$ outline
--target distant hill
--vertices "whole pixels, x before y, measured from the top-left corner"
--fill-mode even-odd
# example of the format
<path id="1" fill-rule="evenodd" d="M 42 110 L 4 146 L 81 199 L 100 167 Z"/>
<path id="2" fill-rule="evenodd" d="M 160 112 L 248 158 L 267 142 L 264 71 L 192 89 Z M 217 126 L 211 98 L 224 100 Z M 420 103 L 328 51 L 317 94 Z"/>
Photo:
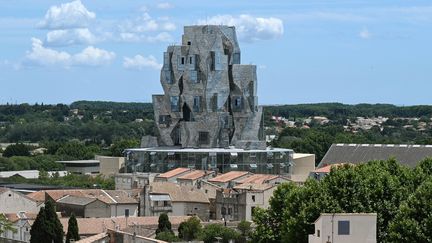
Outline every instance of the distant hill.
<path id="1" fill-rule="evenodd" d="M 148 103 L 128 102 L 121 102 L 99 101 L 75 101 L 77 102 L 73 102 L 70 106 L 71 109 L 102 110 L 139 110 L 144 112 L 148 112 L 153 111 L 153 108 L 152 103 Z"/>

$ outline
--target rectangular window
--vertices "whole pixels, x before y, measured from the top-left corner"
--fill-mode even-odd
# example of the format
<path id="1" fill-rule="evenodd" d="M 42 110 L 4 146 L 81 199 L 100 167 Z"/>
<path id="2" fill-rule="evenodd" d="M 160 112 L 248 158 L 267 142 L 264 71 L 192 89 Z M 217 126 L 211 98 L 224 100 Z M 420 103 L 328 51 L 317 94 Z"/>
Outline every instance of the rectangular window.
<path id="1" fill-rule="evenodd" d="M 180 70 L 184 70 L 185 62 L 185 56 L 182 56 L 178 55 L 177 58 L 177 69 Z"/>
<path id="2" fill-rule="evenodd" d="M 159 124 L 163 124 L 165 125 L 170 124 L 170 122 L 171 120 L 169 115 L 160 115 L 159 118 Z"/>
<path id="3" fill-rule="evenodd" d="M 188 55 L 187 62 L 189 71 L 190 70 L 196 70 L 197 66 L 197 61 L 196 63 L 197 57 L 197 55 Z"/>
<path id="4" fill-rule="evenodd" d="M 193 83 L 199 83 L 198 76 L 198 72 L 196 71 L 190 71 L 189 74 L 190 81 Z"/>
<path id="5" fill-rule="evenodd" d="M 240 96 L 236 96 L 238 97 L 234 97 L 233 100 L 233 110 L 236 111 L 241 111 L 242 109 L 242 97 Z"/>
<path id="6" fill-rule="evenodd" d="M 196 112 L 200 112 L 201 110 L 201 96 L 194 96 L 193 101 L 193 111 Z"/>
<path id="7" fill-rule="evenodd" d="M 171 53 L 167 52 L 164 52 L 164 64 L 163 69 L 166 70 L 171 70 Z"/>
<path id="8" fill-rule="evenodd" d="M 129 217 L 129 212 L 130 214 L 129 210 L 130 209 L 125 209 L 125 217 Z"/>
<path id="9" fill-rule="evenodd" d="M 320 230 L 317 230 L 317 237 L 320 237 Z"/>
<path id="10" fill-rule="evenodd" d="M 170 97 L 171 111 L 176 112 L 180 111 L 179 110 L 179 96 L 172 96 Z"/>
<path id="11" fill-rule="evenodd" d="M 252 195 L 252 201 L 255 202 L 255 195 Z"/>
<path id="12" fill-rule="evenodd" d="M 338 235 L 349 235 L 350 233 L 350 221 L 338 221 Z"/>
<path id="13" fill-rule="evenodd" d="M 224 207 L 221 208 L 221 213 L 222 215 L 226 215 L 226 208 Z"/>
<path id="14" fill-rule="evenodd" d="M 228 208 L 228 215 L 232 215 L 232 208 Z"/>
<path id="15" fill-rule="evenodd" d="M 203 144 L 205 145 L 209 144 L 209 133 L 207 132 L 199 132 L 199 138 L 198 140 L 199 144 Z"/>

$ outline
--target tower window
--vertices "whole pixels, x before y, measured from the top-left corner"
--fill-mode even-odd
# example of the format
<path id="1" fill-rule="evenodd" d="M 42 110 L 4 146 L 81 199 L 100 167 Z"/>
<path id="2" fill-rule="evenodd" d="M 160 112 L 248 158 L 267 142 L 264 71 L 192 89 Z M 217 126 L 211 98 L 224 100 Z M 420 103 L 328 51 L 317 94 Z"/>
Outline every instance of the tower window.
<path id="1" fill-rule="evenodd" d="M 193 101 L 193 111 L 196 112 L 200 112 L 201 110 L 201 96 L 194 96 Z"/>
<path id="2" fill-rule="evenodd" d="M 183 57 L 181 57 L 181 65 L 184 65 L 185 63 L 185 58 Z"/>
<path id="3" fill-rule="evenodd" d="M 179 110 L 179 96 L 171 96 L 170 99 L 171 111 L 176 112 L 180 111 Z"/>
<path id="4" fill-rule="evenodd" d="M 191 41 L 188 41 L 187 44 L 188 45 L 190 46 L 191 45 Z"/>
<path id="5" fill-rule="evenodd" d="M 204 145 L 209 144 L 209 133 L 207 132 L 199 132 L 199 138 L 198 140 L 199 144 L 203 144 Z"/>

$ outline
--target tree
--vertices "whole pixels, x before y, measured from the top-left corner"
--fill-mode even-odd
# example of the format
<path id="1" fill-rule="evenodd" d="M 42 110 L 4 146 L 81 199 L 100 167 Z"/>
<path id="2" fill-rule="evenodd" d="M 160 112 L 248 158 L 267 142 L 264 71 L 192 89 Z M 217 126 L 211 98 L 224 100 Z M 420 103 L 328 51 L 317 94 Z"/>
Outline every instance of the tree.
<path id="1" fill-rule="evenodd" d="M 4 232 L 9 231 L 16 232 L 16 230 L 13 226 L 11 222 L 6 218 L 4 214 L 0 214 L 0 235 Z"/>
<path id="2" fill-rule="evenodd" d="M 76 241 L 80 240 L 78 224 L 74 213 L 72 213 L 68 221 L 68 230 L 66 236 L 66 243 L 69 243 L 71 239 L 72 240 Z"/>
<path id="3" fill-rule="evenodd" d="M 212 243 L 216 241 L 218 237 L 222 238 L 222 243 L 227 243 L 231 240 L 236 240 L 238 239 L 240 235 L 236 230 L 229 228 L 226 227 L 220 224 L 208 224 L 202 230 L 199 238 L 205 242 L 203 243 Z"/>
<path id="4" fill-rule="evenodd" d="M 134 139 L 121 139 L 123 140 L 118 140 L 114 142 L 114 144 L 110 147 L 111 155 L 120 157 L 123 156 L 123 151 L 128 148 L 134 148 L 139 146 L 139 141 Z"/>
<path id="5" fill-rule="evenodd" d="M 155 238 L 158 240 L 160 240 L 168 242 L 175 242 L 180 241 L 179 237 L 176 236 L 173 232 L 165 231 L 157 234 Z"/>
<path id="6" fill-rule="evenodd" d="M 430 176 L 429 179 L 420 186 L 417 189 L 405 202 L 400 205 L 399 210 L 394 219 L 389 226 L 389 242 L 432 242 L 432 214 L 431 216 L 432 208 L 432 179 Z"/>
<path id="7" fill-rule="evenodd" d="M 251 222 L 244 220 L 243 220 L 239 222 L 237 226 L 237 230 L 240 232 L 240 236 L 239 241 L 245 243 L 250 238 L 252 231 Z"/>
<path id="8" fill-rule="evenodd" d="M 30 231 L 31 236 L 30 241 L 31 243 L 50 242 L 59 243 L 63 243 L 63 235 L 64 237 L 63 227 L 59 220 L 55 210 L 54 203 L 50 200 L 46 200 L 45 207 L 41 207 L 41 208 L 34 222 Z"/>
<path id="9" fill-rule="evenodd" d="M 158 228 L 156 230 L 156 235 L 162 232 L 169 232 L 173 233 L 171 223 L 167 214 L 166 213 L 162 213 L 159 217 L 158 222 Z"/>
<path id="10" fill-rule="evenodd" d="M 179 234 L 179 238 L 180 238 L 186 241 L 190 241 L 198 238 L 199 235 L 202 229 L 201 223 L 199 219 L 196 217 L 192 217 L 185 221 L 180 224 L 178 230 Z"/>
<path id="11" fill-rule="evenodd" d="M 16 143 L 18 144 L 14 144 L 10 145 L 4 150 L 3 155 L 4 157 L 21 156 L 30 156 L 30 151 L 28 146 L 21 143 Z"/>

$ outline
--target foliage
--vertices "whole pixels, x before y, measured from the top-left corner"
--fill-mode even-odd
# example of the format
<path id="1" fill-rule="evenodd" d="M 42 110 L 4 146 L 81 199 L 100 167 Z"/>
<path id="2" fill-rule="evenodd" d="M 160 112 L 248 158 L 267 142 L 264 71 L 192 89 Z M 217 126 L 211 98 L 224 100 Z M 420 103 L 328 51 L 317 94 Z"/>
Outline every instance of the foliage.
<path id="1" fill-rule="evenodd" d="M 0 235 L 4 232 L 9 231 L 16 232 L 16 229 L 14 228 L 12 223 L 6 218 L 4 214 L 0 214 Z"/>
<path id="2" fill-rule="evenodd" d="M 431 194 L 431 174 L 427 174 L 432 170 L 432 159 L 423 160 L 415 169 L 408 169 L 391 159 L 386 161 L 373 161 L 355 166 L 346 165 L 338 168 L 332 168 L 330 174 L 320 181 L 309 180 L 302 186 L 298 186 L 292 183 L 284 183 L 276 189 L 270 201 L 270 206 L 267 210 L 263 209 L 255 210 L 254 217 L 256 229 L 252 236 L 253 240 L 257 242 L 308 242 L 307 235 L 313 233 L 313 223 L 321 213 L 336 213 L 340 212 L 353 213 L 361 212 L 366 213 L 377 213 L 377 232 L 378 242 L 425 242 L 422 237 L 427 236 L 429 217 Z M 405 238 L 400 238 L 402 234 L 404 230 L 412 232 Z M 412 227 L 416 225 L 421 225 L 425 228 L 417 227 L 415 232 Z M 418 239 L 410 241 L 405 239 Z M 419 184 L 423 185 L 417 188 Z"/>
<path id="3" fill-rule="evenodd" d="M 56 213 L 54 204 L 51 200 L 47 200 L 44 207 L 41 208 L 39 213 L 34 222 L 30 231 L 31 236 L 30 241 L 31 243 L 46 242 L 63 243 L 63 235 L 64 237 L 63 227 Z"/>
<path id="4" fill-rule="evenodd" d="M 156 230 L 156 235 L 162 232 L 168 232 L 173 233 L 171 223 L 167 214 L 166 213 L 162 213 L 159 217 L 158 222 L 158 228 Z"/>
<path id="5" fill-rule="evenodd" d="M 247 241 L 250 237 L 252 233 L 252 229 L 251 225 L 252 223 L 248 221 L 244 220 L 243 220 L 239 222 L 237 226 L 237 230 L 240 232 L 240 236 L 238 241 L 241 242 L 247 242 Z"/>
<path id="6" fill-rule="evenodd" d="M 71 240 L 76 241 L 80 240 L 78 224 L 74 213 L 72 213 L 68 221 L 68 230 L 66 236 L 66 243 L 69 243 Z"/>
<path id="7" fill-rule="evenodd" d="M 99 152 L 99 147 L 95 145 L 91 146 L 87 146 L 81 143 L 74 141 L 70 142 L 68 142 L 59 147 L 55 154 L 60 157 L 61 157 L 66 160 L 83 160 L 90 159 L 94 158 L 95 154 Z"/>
<path id="8" fill-rule="evenodd" d="M 179 237 L 178 237 L 172 232 L 166 231 L 162 231 L 164 232 L 161 232 L 156 235 L 156 239 L 168 242 L 176 242 L 180 241 Z"/>
<path id="9" fill-rule="evenodd" d="M 18 144 L 13 144 L 6 147 L 5 152 L 4 150 L 3 155 L 4 157 L 21 156 L 30 156 L 30 150 L 29 146 L 25 145 L 21 143 L 16 143 Z"/>
<path id="10" fill-rule="evenodd" d="M 178 230 L 179 234 L 179 238 L 183 239 L 185 241 L 190 241 L 198 238 L 199 235 L 202 229 L 201 223 L 199 219 L 196 217 L 192 217 L 185 221 L 180 224 Z"/>
<path id="11" fill-rule="evenodd" d="M 123 153 L 124 150 L 128 148 L 140 147 L 139 146 L 139 141 L 135 139 L 124 139 L 116 141 L 115 141 L 113 145 L 110 147 L 111 155 L 119 157 L 124 156 Z"/>
<path id="12" fill-rule="evenodd" d="M 204 243 L 211 243 L 215 242 L 218 238 L 222 238 L 222 243 L 228 243 L 230 239 L 231 240 L 235 240 L 239 239 L 240 235 L 236 230 L 226 227 L 220 224 L 207 224 L 203 229 L 200 234 L 200 239 L 204 241 Z"/>

